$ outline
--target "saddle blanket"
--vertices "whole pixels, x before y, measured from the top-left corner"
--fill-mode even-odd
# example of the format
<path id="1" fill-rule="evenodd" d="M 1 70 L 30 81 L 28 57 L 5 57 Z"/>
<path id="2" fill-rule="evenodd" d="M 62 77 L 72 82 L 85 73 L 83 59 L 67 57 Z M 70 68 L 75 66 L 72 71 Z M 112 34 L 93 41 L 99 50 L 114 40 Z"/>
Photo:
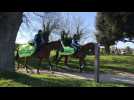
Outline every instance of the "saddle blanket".
<path id="1" fill-rule="evenodd" d="M 72 48 L 68 46 L 66 47 L 64 47 L 64 51 L 59 53 L 61 54 L 59 55 L 69 55 L 74 54 L 74 48 Z"/>
<path id="2" fill-rule="evenodd" d="M 21 57 L 26 57 L 30 56 L 35 52 L 36 48 L 35 47 L 28 44 L 22 44 L 24 45 L 20 45 L 19 48 L 18 53 L 20 58 Z"/>

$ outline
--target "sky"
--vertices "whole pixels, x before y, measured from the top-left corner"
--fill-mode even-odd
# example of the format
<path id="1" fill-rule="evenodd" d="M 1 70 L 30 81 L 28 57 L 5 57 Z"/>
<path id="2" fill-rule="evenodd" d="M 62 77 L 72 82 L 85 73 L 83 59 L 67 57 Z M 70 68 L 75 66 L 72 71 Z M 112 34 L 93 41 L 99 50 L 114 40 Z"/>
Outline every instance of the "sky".
<path id="1" fill-rule="evenodd" d="M 26 26 L 26 24 L 22 23 L 20 28 L 18 32 L 18 34 L 16 39 L 16 43 L 18 43 L 22 44 L 26 43 L 32 39 L 34 38 L 35 34 L 37 34 L 38 30 L 41 29 L 41 21 L 38 16 L 37 18 L 32 12 L 28 13 L 30 12 L 25 12 L 25 13 L 28 17 L 28 18 L 31 22 L 33 24 L 30 24 L 30 27 Z M 69 13 L 74 16 L 81 16 L 86 25 L 90 26 L 88 27 L 90 31 L 90 35 L 91 34 L 95 31 L 96 14 L 96 13 L 97 12 L 67 12 Z M 124 48 L 128 46 L 131 46 L 129 47 L 134 48 L 134 44 L 132 43 L 128 43 L 118 42 L 116 46 L 119 48 Z M 92 34 L 91 36 L 91 37 L 93 36 Z M 66 12 L 62 12 L 65 13 L 66 13 Z"/>
<path id="2" fill-rule="evenodd" d="M 30 40 L 33 39 L 35 34 L 37 34 L 38 30 L 41 29 L 42 25 L 41 27 L 41 19 L 40 21 L 39 17 L 37 17 L 31 12 L 29 13 L 25 12 L 25 13 L 31 21 L 32 24 L 30 24 L 31 26 L 29 27 L 25 25 L 27 24 L 23 23 L 22 22 L 20 29 L 19 29 L 16 41 L 16 43 L 20 43 L 21 44 L 26 43 Z M 85 22 L 85 25 L 88 25 L 91 32 L 95 30 L 95 25 L 94 27 L 95 23 L 95 19 L 96 13 L 94 12 L 62 12 L 64 13 L 68 13 L 72 15 L 73 16 L 81 16 L 83 21 Z"/>

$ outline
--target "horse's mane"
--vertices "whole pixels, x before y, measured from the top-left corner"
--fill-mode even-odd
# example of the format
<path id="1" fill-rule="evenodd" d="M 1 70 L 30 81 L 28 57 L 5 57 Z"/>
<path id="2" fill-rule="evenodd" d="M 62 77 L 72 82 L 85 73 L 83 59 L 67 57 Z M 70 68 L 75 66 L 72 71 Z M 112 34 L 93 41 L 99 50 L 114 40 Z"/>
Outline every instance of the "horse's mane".
<path id="1" fill-rule="evenodd" d="M 82 48 L 86 47 L 90 45 L 94 45 L 94 43 L 90 42 L 91 43 L 86 43 L 86 44 L 81 46 L 81 48 Z"/>
<path id="2" fill-rule="evenodd" d="M 54 41 L 42 44 L 41 47 L 41 48 L 45 48 L 43 47 L 47 48 L 48 47 L 53 48 L 53 44 L 60 42 L 59 39 L 58 41 Z"/>
<path id="3" fill-rule="evenodd" d="M 48 42 L 47 44 L 51 44 L 61 42 L 59 40 L 57 41 Z"/>
<path id="4" fill-rule="evenodd" d="M 91 49 L 93 52 L 95 48 L 95 44 L 90 42 L 91 43 L 84 44 L 86 45 L 81 46 L 80 51 L 83 52 L 87 52 L 87 50 Z"/>

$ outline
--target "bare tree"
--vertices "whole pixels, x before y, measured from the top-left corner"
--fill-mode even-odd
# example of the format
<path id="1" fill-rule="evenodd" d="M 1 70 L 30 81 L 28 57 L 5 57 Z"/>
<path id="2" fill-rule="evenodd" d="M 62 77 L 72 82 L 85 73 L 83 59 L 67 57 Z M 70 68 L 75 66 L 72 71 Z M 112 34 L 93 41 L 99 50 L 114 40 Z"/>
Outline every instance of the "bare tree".
<path id="1" fill-rule="evenodd" d="M 44 12 L 40 13 L 33 13 L 35 14 L 41 18 L 42 27 L 44 36 L 43 35 L 45 42 L 48 42 L 50 33 L 55 29 L 59 29 L 58 30 L 62 28 L 62 22 L 61 24 L 62 20 L 62 17 L 60 12 Z"/>
<path id="2" fill-rule="evenodd" d="M 42 28 L 46 31 L 50 32 L 54 29 L 60 29 L 61 27 L 61 21 L 62 17 L 60 13 L 58 12 L 43 12 L 41 13 L 33 13 L 35 14 L 41 18 L 42 24 Z"/>
<path id="3" fill-rule="evenodd" d="M 63 14 L 62 27 L 63 31 L 68 34 L 72 33 L 73 28 L 72 25 L 72 20 L 71 22 L 72 17 L 70 13 L 65 13 Z"/>
<path id="4" fill-rule="evenodd" d="M 83 20 L 81 16 L 77 16 L 70 13 L 64 13 L 63 18 L 63 28 L 66 33 L 71 34 L 82 34 L 87 28 L 87 27 L 84 22 L 84 18 Z"/>
<path id="5" fill-rule="evenodd" d="M 76 34 L 77 34 L 79 39 L 82 35 L 82 34 L 86 32 L 89 26 L 87 25 L 85 25 L 84 18 L 83 20 L 81 16 L 73 16 L 73 23 L 75 35 Z"/>

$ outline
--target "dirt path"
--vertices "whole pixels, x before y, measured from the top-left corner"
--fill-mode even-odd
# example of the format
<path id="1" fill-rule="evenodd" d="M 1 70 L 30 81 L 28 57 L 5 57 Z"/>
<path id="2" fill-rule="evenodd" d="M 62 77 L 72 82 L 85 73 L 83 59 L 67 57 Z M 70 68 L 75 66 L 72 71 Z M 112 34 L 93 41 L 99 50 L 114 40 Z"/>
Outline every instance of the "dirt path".
<path id="1" fill-rule="evenodd" d="M 108 73 L 110 74 L 106 73 L 108 74 L 102 74 L 101 72 L 100 77 L 100 82 L 114 82 L 117 83 L 115 82 L 120 83 L 126 83 L 132 85 L 130 86 L 134 86 L 134 74 L 132 74 L 124 72 L 117 72 L 119 73 L 115 75 Z M 56 71 L 52 74 L 54 75 L 64 77 L 64 76 L 67 77 L 78 79 L 95 80 L 94 79 L 94 73 L 92 72 L 93 73 L 89 72 L 90 73 L 85 72 L 81 73 L 77 72 L 66 72 L 62 71 L 64 72 L 58 71 Z M 43 70 L 39 72 L 44 73 L 51 74 L 53 73 L 47 70 Z"/>

